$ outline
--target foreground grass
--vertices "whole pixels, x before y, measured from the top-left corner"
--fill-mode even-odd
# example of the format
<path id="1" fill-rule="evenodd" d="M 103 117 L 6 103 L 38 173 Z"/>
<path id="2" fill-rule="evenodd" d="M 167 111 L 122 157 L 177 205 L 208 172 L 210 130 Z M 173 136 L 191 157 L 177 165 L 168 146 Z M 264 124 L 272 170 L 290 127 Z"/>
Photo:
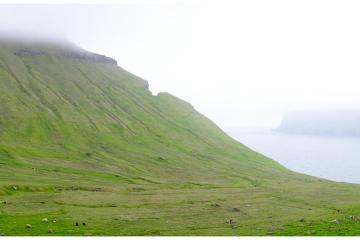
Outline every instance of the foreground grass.
<path id="1" fill-rule="evenodd" d="M 0 197 L 2 203 L 0 209 L 0 234 L 5 235 L 44 236 L 59 235 L 63 236 L 70 235 L 111 235 L 137 236 L 146 235 L 213 235 L 217 236 L 226 235 L 257 235 L 359 235 L 359 222 L 356 216 L 360 215 L 360 208 L 352 205 L 358 197 L 358 187 L 324 182 L 305 183 L 297 182 L 282 183 L 275 187 L 249 187 L 243 188 L 226 186 L 178 185 L 157 184 L 135 185 L 130 184 L 108 185 L 104 188 L 96 186 L 87 188 L 81 186 L 55 187 L 28 187 L 19 185 L 3 187 L 7 193 Z M 31 224 L 32 228 L 26 228 L 26 224 Z M 48 218 L 48 222 L 42 222 L 44 218 Z M 230 224 L 230 218 L 235 222 Z"/>

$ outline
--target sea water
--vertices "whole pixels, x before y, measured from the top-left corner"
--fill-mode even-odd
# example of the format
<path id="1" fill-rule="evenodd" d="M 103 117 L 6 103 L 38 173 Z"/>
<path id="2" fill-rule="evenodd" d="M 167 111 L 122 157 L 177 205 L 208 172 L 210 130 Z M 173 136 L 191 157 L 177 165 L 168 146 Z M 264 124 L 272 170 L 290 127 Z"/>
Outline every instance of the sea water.
<path id="1" fill-rule="evenodd" d="M 288 134 L 281 133 L 269 130 L 265 131 L 236 131 L 229 134 L 239 141 L 252 149 L 273 159 L 290 169 L 294 171 L 340 182 L 360 183 L 360 137 L 332 136 L 320 136 Z"/>

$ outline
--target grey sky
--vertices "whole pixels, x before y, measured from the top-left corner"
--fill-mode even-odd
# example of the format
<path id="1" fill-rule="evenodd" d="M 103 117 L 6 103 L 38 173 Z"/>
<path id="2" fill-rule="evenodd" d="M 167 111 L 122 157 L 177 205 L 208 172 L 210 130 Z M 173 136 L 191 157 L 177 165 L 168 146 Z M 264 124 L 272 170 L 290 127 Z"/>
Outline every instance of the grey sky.
<path id="1" fill-rule="evenodd" d="M 81 47 L 116 58 L 119 65 L 150 82 L 150 87 L 153 92 L 166 91 L 192 103 L 198 110 L 209 117 L 226 130 L 230 131 L 245 127 L 275 127 L 279 124 L 283 111 L 305 108 L 351 108 L 359 106 L 360 98 L 358 83 L 360 78 L 360 59 L 359 4 L 355 1 L 199 1 L 194 6 L 188 3 L 115 5 L 0 5 L 0 30 L 56 36 L 69 39 Z"/>

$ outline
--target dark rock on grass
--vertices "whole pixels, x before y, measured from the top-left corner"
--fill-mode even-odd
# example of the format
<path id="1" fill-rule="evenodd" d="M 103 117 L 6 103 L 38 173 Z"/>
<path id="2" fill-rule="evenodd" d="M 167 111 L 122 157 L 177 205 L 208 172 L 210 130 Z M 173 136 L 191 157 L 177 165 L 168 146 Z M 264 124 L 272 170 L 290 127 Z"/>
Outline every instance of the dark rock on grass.
<path id="1" fill-rule="evenodd" d="M 235 224 L 236 222 L 232 219 L 230 219 L 226 222 L 229 224 Z"/>
<path id="2" fill-rule="evenodd" d="M 71 191 L 77 191 L 82 190 L 78 187 L 72 186 L 71 187 L 67 187 L 66 190 Z"/>
<path id="3" fill-rule="evenodd" d="M 26 224 L 25 227 L 30 229 L 31 227 L 32 229 L 32 225 L 30 224 Z"/>
<path id="4" fill-rule="evenodd" d="M 75 226 L 79 226 L 79 223 L 77 222 L 76 221 Z"/>
<path id="5" fill-rule="evenodd" d="M 210 205 L 212 206 L 210 207 L 220 207 L 220 205 L 216 203 L 214 203 Z"/>
<path id="6" fill-rule="evenodd" d="M 236 212 L 240 212 L 240 209 L 238 208 L 233 208 L 232 211 Z"/>
<path id="7" fill-rule="evenodd" d="M 7 204 L 7 202 L 5 201 L 2 202 L 3 204 Z"/>
<path id="8" fill-rule="evenodd" d="M 306 219 L 302 218 L 298 221 L 303 222 L 305 222 L 305 220 Z"/>
<path id="9" fill-rule="evenodd" d="M 82 223 L 83 226 L 86 226 L 86 223 Z"/>

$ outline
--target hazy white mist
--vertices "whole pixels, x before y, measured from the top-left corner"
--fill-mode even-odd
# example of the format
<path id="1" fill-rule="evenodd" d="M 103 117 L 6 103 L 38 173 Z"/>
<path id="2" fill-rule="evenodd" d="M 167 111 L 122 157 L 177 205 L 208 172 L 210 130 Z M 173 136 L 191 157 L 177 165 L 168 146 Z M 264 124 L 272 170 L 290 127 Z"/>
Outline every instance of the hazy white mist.
<path id="1" fill-rule="evenodd" d="M 280 122 L 284 111 L 311 108 L 349 109 L 358 108 L 360 101 L 359 87 L 360 73 L 360 3 L 356 1 L 222 1 L 198 1 L 194 4 L 177 2 L 168 3 L 108 5 L 0 5 L 0 32 L 19 32 L 29 35 L 42 35 L 60 38 L 66 38 L 89 50 L 110 56 L 116 59 L 119 65 L 150 82 L 150 88 L 155 94 L 160 91 L 167 91 L 190 102 L 201 112 L 209 117 L 226 130 L 231 131 L 246 127 L 276 127 Z"/>

